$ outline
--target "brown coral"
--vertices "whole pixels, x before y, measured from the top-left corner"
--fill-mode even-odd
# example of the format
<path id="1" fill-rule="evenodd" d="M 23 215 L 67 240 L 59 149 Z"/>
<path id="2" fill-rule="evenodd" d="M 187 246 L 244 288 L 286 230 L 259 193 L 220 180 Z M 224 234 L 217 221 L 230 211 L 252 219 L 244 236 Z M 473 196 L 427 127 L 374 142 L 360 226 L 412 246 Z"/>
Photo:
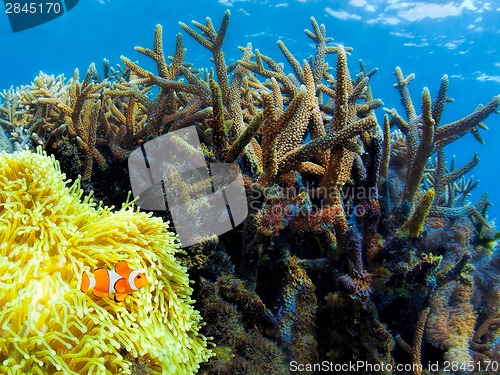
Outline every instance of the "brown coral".
<path id="1" fill-rule="evenodd" d="M 476 320 L 476 315 L 470 303 L 473 291 L 473 286 L 453 281 L 440 288 L 432 297 L 430 303 L 430 309 L 427 325 L 426 337 L 432 344 L 446 350 L 445 359 L 451 362 L 455 361 L 458 363 L 468 363 L 471 359 L 469 351 L 469 344 L 474 334 L 474 328 Z"/>

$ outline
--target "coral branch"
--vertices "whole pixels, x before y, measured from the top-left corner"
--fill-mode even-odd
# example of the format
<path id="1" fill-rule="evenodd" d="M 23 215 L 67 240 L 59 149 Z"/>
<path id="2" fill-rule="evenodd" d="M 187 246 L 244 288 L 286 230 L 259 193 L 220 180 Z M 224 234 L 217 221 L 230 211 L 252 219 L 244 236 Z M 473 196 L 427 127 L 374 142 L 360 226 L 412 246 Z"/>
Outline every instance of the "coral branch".
<path id="1" fill-rule="evenodd" d="M 415 152 L 413 160 L 409 159 L 410 163 L 410 168 L 408 174 L 405 191 L 402 198 L 412 203 L 415 195 L 420 185 L 426 163 L 433 150 L 434 144 L 435 121 L 432 119 L 431 110 L 431 104 L 429 91 L 425 88 L 422 94 L 422 107 L 423 129 L 421 138 L 416 151 Z M 414 127 L 417 133 L 416 125 Z M 412 156 L 410 153 L 410 159 Z"/>
<path id="2" fill-rule="evenodd" d="M 416 117 L 416 113 L 408 88 L 409 83 L 416 77 L 413 73 L 409 75 L 405 78 L 400 67 L 397 65 L 395 72 L 396 77 L 398 82 L 393 86 L 398 89 L 401 97 L 401 102 L 405 110 L 408 121 L 412 121 Z"/>
<path id="3" fill-rule="evenodd" d="M 387 179 L 389 167 L 390 159 L 391 148 L 390 131 L 390 126 L 389 119 L 388 115 L 384 115 L 383 138 L 383 151 L 380 169 L 380 177 L 383 183 Z"/>
<path id="4" fill-rule="evenodd" d="M 421 375 L 422 371 L 421 372 L 422 367 L 421 358 L 421 350 L 423 338 L 425 327 L 430 310 L 430 308 L 427 308 L 422 311 L 418 321 L 412 348 L 412 360 L 413 368 L 412 375 Z"/>
<path id="5" fill-rule="evenodd" d="M 217 80 L 222 92 L 223 101 L 225 105 L 229 105 L 229 86 L 227 72 L 227 68 L 222 49 L 222 45 L 228 28 L 230 16 L 230 11 L 226 10 L 223 16 L 219 30 L 216 31 L 209 16 L 206 19 L 206 25 L 203 25 L 195 21 L 191 22 L 203 32 L 203 36 L 185 24 L 181 22 L 179 24 L 187 33 L 203 46 L 212 52 L 216 69 Z"/>
<path id="6" fill-rule="evenodd" d="M 494 97 L 487 105 L 481 106 L 471 114 L 461 119 L 439 127 L 436 132 L 436 144 L 439 146 L 445 146 L 460 138 L 476 126 L 491 114 L 496 112 L 500 102 L 500 95 Z"/>
<path id="7" fill-rule="evenodd" d="M 428 189 L 425 193 L 421 198 L 417 205 L 413 214 L 412 215 L 399 230 L 399 234 L 403 236 L 409 236 L 415 238 L 419 237 L 422 233 L 424 228 L 424 222 L 429 212 L 434 199 L 435 192 L 434 189 Z"/>

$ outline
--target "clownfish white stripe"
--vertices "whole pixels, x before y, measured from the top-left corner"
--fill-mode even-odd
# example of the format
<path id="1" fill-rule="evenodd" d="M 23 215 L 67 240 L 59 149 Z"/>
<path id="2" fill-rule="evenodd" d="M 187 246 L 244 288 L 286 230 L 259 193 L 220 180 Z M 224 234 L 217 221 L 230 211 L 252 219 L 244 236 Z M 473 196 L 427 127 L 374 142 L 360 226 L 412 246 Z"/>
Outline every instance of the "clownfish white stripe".
<path id="1" fill-rule="evenodd" d="M 135 291 L 137 290 L 137 288 L 134 281 L 136 276 L 137 276 L 139 272 L 136 270 L 132 270 L 134 271 L 131 271 L 128 277 L 128 283 L 131 289 Z"/>
<path id="2" fill-rule="evenodd" d="M 96 281 L 94 277 L 88 276 L 89 278 L 89 283 L 90 281 L 89 288 L 89 289 L 92 288 L 94 288 L 96 284 Z"/>
<path id="3" fill-rule="evenodd" d="M 96 282 L 95 278 L 90 275 L 87 271 L 83 271 L 82 275 L 81 290 L 84 292 L 91 288 L 94 288 L 96 284 Z"/>
<path id="4" fill-rule="evenodd" d="M 109 294 L 114 293 L 116 292 L 115 287 L 116 282 L 122 278 L 122 276 L 121 276 L 113 270 L 106 270 L 108 271 L 109 279 Z"/>

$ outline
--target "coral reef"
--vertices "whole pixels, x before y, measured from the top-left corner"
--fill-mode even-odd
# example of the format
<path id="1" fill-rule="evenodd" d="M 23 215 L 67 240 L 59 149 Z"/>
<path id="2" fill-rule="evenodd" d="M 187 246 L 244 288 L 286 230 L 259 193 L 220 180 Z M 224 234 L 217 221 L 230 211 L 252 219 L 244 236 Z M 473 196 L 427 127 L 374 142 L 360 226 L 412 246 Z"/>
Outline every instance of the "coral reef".
<path id="1" fill-rule="evenodd" d="M 9 132 L 22 127 L 31 144 L 40 144 L 60 161 L 69 176 L 83 175 L 85 184 L 100 198 L 122 203 L 129 188 L 123 162 L 137 145 L 174 130 L 195 125 L 207 161 L 238 164 L 244 175 L 249 215 L 235 230 L 190 247 L 178 257 L 194 281 L 195 304 L 207 323 L 200 332 L 215 339 L 215 356 L 200 366 L 200 373 L 237 374 L 286 373 L 292 360 L 302 363 L 365 361 L 372 364 L 421 363 L 432 361 L 498 360 L 500 284 L 496 275 L 500 269 L 499 234 L 486 215 L 489 204 L 486 194 L 473 205 L 467 199 L 478 184 L 466 176 L 480 160 L 476 153 L 464 166 L 446 165 L 445 147 L 470 133 L 483 144 L 479 130 L 487 128 L 482 122 L 499 108 L 500 95 L 462 119 L 441 125 L 442 112 L 453 100 L 447 97 L 448 77 L 444 76 L 433 100 L 429 89 L 423 88 L 419 115 L 408 88 L 415 75 L 405 76 L 399 66 L 394 73 L 406 118 L 387 107 L 381 127 L 375 111 L 384 104 L 374 97 L 369 82 L 378 69 L 367 70 L 362 61 L 354 79 L 348 69 L 349 47 L 333 44 L 324 27 L 311 17 L 312 29 L 305 33 L 315 46 L 314 54 L 300 63 L 281 40 L 277 43 L 288 65 L 276 61 L 248 44 L 241 48 L 242 57 L 228 67 L 224 56 L 224 38 L 230 27 L 230 11 L 226 11 L 218 29 L 209 17 L 203 23 L 179 24 L 186 33 L 212 54 L 214 70 L 198 69 L 187 62 L 182 33 L 177 35 L 173 57 L 164 56 L 162 26 L 155 27 L 153 48 L 136 47 L 137 51 L 157 64 L 155 73 L 122 55 L 124 67 L 112 68 L 105 62 L 103 75 L 92 64 L 81 83 L 77 72 L 71 80 L 41 74 L 32 85 L 10 91 L 0 115 Z M 22 102 L 15 115 L 8 109 Z M 157 214 L 168 219 L 169 211 Z M 198 359 L 208 359 L 205 350 Z"/>
<path id="2" fill-rule="evenodd" d="M 246 289 L 242 280 L 226 275 L 219 278 L 217 282 L 203 281 L 198 298 L 198 304 L 202 306 L 200 312 L 204 317 L 206 334 L 211 336 L 218 345 L 214 350 L 216 356 L 201 367 L 200 374 L 254 374 L 265 373 L 278 375 L 286 373 L 286 366 L 282 351 L 276 346 L 272 329 L 276 323 L 270 313 L 256 294 Z"/>
<path id="3" fill-rule="evenodd" d="M 0 337 L 0 372 L 4 374 L 95 374 L 138 373 L 165 374 L 194 373 L 202 362 L 210 356 L 205 337 L 198 332 L 202 324 L 199 313 L 193 308 L 190 296 L 192 292 L 185 269 L 178 264 L 173 255 L 180 250 L 174 236 L 161 220 L 135 210 L 130 204 L 114 212 L 110 208 L 95 204 L 90 196 L 84 197 L 78 181 L 68 187 L 57 161 L 39 152 L 22 151 L 12 154 L 0 153 L 0 257 L 1 261 L 0 294 L 2 333 Z M 101 267 L 113 267 L 119 260 L 125 260 L 136 268 L 145 271 L 150 282 L 146 287 L 131 295 L 122 303 L 117 303 L 111 298 L 96 298 L 79 290 L 79 278 L 83 271 Z"/>

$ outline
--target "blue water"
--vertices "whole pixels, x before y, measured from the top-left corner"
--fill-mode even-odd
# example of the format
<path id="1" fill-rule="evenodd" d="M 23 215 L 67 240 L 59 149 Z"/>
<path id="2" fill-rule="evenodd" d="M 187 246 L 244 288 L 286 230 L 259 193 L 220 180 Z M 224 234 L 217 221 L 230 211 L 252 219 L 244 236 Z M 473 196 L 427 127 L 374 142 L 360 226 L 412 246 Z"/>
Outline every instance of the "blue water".
<path id="1" fill-rule="evenodd" d="M 164 45 L 166 55 L 173 52 L 176 33 L 181 32 L 178 22 L 203 21 L 209 15 L 217 26 L 225 9 L 231 9 L 231 21 L 224 47 L 229 63 L 240 57 L 238 47 L 250 42 L 263 53 L 284 61 L 276 44 L 280 38 L 299 59 L 308 57 L 315 50 L 303 30 L 311 27 L 309 17 L 313 16 L 327 27 L 327 34 L 339 42 L 355 48 L 349 60 L 352 77 L 358 70 L 357 62 L 361 57 L 368 68 L 379 67 L 379 72 L 371 79 L 374 97 L 382 98 L 387 108 L 395 107 L 402 114 L 398 93 L 392 86 L 394 82 L 393 69 L 399 65 L 405 74 L 415 72 L 416 78 L 411 86 L 414 103 L 418 106 L 420 92 L 425 85 L 435 95 L 443 73 L 450 76 L 449 96 L 456 100 L 447 106 L 442 123 L 455 120 L 472 112 L 478 104 L 485 104 L 495 95 L 500 94 L 500 53 L 497 48 L 500 37 L 500 1 L 494 0 L 489 2 L 476 0 L 427 2 L 423 1 L 401 2 L 394 0 L 331 0 L 327 1 L 301 0 L 278 1 L 226 0 L 213 1 L 109 0 L 82 0 L 75 8 L 64 16 L 36 28 L 13 34 L 2 8 L 0 16 L 0 89 L 30 83 L 40 70 L 51 75 L 63 73 L 69 78 L 77 67 L 82 73 L 93 61 L 100 69 L 100 62 L 106 57 L 113 65 L 120 62 L 120 54 L 139 61 L 141 66 L 153 68 L 147 58 L 134 51 L 133 46 L 152 47 L 154 25 L 161 23 L 164 28 Z M 497 188 L 500 169 L 500 116 L 493 115 L 485 122 L 491 129 L 481 132 L 487 144 L 483 147 L 468 135 L 446 149 L 447 161 L 455 153 L 458 164 L 468 162 L 477 150 L 482 162 L 471 172 L 481 183 L 472 198 L 473 202 L 485 191 L 489 192 L 490 199 L 495 205 L 489 209 L 489 218 L 500 217 L 500 192 Z M 209 53 L 185 34 L 184 41 L 188 49 L 187 59 L 199 67 L 209 66 Z M 380 123 L 383 113 L 380 109 L 377 113 Z M 330 56 L 330 65 L 334 65 L 335 57 Z"/>

